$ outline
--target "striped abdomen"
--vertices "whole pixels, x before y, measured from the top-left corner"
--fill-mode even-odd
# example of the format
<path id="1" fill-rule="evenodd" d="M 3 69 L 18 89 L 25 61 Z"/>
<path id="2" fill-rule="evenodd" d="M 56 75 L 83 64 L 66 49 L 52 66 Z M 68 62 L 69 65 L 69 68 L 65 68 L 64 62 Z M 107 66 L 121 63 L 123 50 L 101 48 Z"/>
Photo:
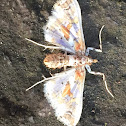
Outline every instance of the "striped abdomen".
<path id="1" fill-rule="evenodd" d="M 48 54 L 44 60 L 44 63 L 47 67 L 52 68 L 54 69 L 63 67 L 68 65 L 69 61 L 69 56 L 61 53 L 57 53 L 59 54 Z"/>
<path id="2" fill-rule="evenodd" d="M 72 66 L 87 65 L 85 64 L 91 65 L 91 64 L 96 62 L 96 60 L 94 60 L 86 56 L 71 55 L 61 54 L 63 53 L 59 53 L 57 54 L 48 54 L 44 60 L 44 63 L 47 67 L 52 68 L 54 69 L 59 68 L 66 66 Z"/>

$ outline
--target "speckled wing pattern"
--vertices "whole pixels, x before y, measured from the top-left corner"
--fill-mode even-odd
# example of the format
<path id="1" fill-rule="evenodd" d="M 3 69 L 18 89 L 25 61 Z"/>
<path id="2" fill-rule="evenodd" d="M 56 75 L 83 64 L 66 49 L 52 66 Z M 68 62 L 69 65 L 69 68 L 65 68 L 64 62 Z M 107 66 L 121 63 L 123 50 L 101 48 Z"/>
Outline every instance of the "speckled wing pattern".
<path id="1" fill-rule="evenodd" d="M 85 52 L 85 44 L 83 32 L 82 25 L 81 15 L 81 11 L 78 3 L 77 0 L 59 0 L 54 4 L 52 12 L 52 16 L 50 16 L 46 26 L 45 25 L 44 30 L 45 40 L 57 46 L 65 47 L 66 49 L 64 50 L 72 53 L 74 53 L 73 54 L 78 51 Z"/>
<path id="2" fill-rule="evenodd" d="M 58 120 L 59 120 L 64 124 L 68 126 L 76 126 L 80 118 L 82 110 L 83 96 L 83 92 L 85 77 L 85 69 L 82 70 L 73 68 L 67 71 L 56 74 L 54 75 L 59 77 L 52 80 L 46 82 L 44 88 L 44 92 L 47 99 L 50 103 L 53 108 L 54 108 L 55 112 L 56 115 Z"/>

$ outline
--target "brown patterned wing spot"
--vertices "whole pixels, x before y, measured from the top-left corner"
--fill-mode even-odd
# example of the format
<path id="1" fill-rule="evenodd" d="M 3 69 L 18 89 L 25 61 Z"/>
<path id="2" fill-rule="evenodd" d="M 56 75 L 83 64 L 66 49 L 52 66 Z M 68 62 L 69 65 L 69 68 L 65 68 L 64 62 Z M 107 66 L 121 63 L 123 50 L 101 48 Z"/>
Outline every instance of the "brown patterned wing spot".
<path id="1" fill-rule="evenodd" d="M 62 97 L 65 97 L 67 95 L 71 97 L 73 96 L 73 95 L 70 90 L 71 90 L 70 85 L 70 83 L 68 81 L 64 90 L 63 89 Z"/>
<path id="2" fill-rule="evenodd" d="M 68 120 L 69 120 L 71 126 L 74 126 L 74 122 L 75 120 L 72 116 L 72 112 L 68 112 L 70 113 L 65 113 L 63 117 L 67 119 Z"/>
<path id="3" fill-rule="evenodd" d="M 77 70 L 75 72 L 75 80 L 77 80 L 81 83 L 82 83 L 84 78 L 85 74 L 83 71 Z"/>
<path id="4" fill-rule="evenodd" d="M 62 0 L 63 1 L 59 1 L 59 3 L 57 3 L 60 7 L 61 5 L 61 8 L 65 9 L 69 7 L 69 6 L 72 2 L 74 0 L 66 0 L 65 2 Z"/>
<path id="5" fill-rule="evenodd" d="M 70 24 L 68 24 L 67 27 L 66 27 L 62 25 L 61 26 L 61 31 L 63 32 L 64 36 L 66 39 L 67 41 L 69 39 L 70 35 L 70 28 L 73 26 Z"/>
<path id="6" fill-rule="evenodd" d="M 76 42 L 75 43 L 75 50 L 78 51 L 82 48 L 81 47 L 80 43 Z"/>
<path id="7" fill-rule="evenodd" d="M 82 38 L 80 37 L 79 41 L 77 43 L 75 40 L 75 46 L 74 47 L 76 51 L 80 51 L 79 50 L 83 51 L 85 47 L 85 43 L 84 43 Z M 77 36 L 81 36 L 81 34 L 80 29 L 77 33 Z"/>

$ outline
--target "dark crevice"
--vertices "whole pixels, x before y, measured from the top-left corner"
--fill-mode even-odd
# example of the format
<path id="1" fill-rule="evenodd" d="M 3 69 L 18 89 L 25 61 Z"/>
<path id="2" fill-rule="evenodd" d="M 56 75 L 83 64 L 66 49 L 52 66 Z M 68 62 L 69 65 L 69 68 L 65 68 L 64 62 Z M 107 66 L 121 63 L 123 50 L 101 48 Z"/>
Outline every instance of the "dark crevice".
<path id="1" fill-rule="evenodd" d="M 34 115 L 29 109 L 28 111 L 28 107 L 24 105 L 18 105 L 8 99 L 9 98 L 4 97 L 0 99 L 0 103 L 3 108 L 5 112 L 5 113 L 9 113 L 5 115 L 5 116 L 9 115 L 7 116 L 15 116 L 13 117 L 18 116 L 33 115 Z M 4 115 L 1 114 L 1 116 L 4 116 Z"/>

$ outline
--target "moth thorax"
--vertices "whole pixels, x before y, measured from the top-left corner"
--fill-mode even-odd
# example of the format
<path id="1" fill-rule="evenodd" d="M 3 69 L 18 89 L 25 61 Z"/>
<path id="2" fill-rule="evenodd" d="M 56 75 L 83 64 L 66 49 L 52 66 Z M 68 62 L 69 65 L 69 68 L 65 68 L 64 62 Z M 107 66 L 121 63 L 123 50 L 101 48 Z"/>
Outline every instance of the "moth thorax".
<path id="1" fill-rule="evenodd" d="M 69 61 L 69 57 L 67 55 L 60 53 L 56 54 L 48 54 L 44 60 L 44 63 L 47 67 L 52 68 L 54 69 L 59 68 L 66 66 L 67 66 L 67 65 Z"/>

